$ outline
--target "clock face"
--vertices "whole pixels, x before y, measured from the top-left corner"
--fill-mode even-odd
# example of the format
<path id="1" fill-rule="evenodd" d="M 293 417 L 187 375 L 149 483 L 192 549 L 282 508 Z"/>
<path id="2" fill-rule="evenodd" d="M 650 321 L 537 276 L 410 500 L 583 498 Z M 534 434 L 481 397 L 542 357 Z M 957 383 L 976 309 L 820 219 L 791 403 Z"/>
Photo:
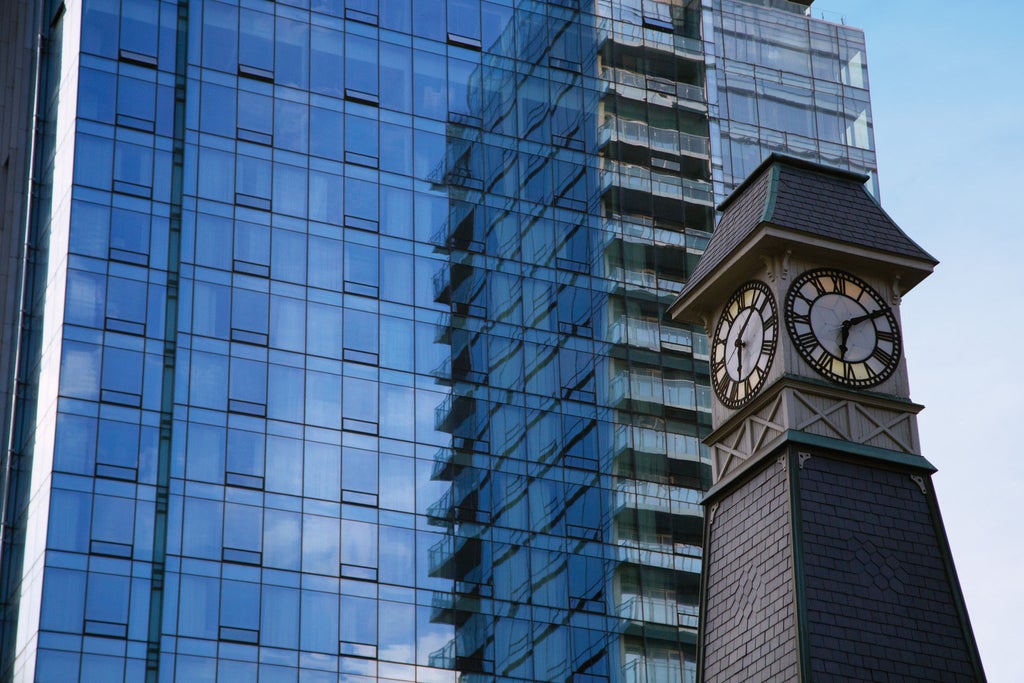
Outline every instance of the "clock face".
<path id="1" fill-rule="evenodd" d="M 778 321 L 775 299 L 767 285 L 758 281 L 751 281 L 741 286 L 728 301 L 720 317 L 713 336 L 711 354 L 711 379 L 716 395 L 723 404 L 731 408 L 740 407 L 755 396 L 765 381 L 774 356 L 778 338 Z"/>
<path id="2" fill-rule="evenodd" d="M 866 283 L 853 275 L 833 269 L 819 269 L 803 273 L 793 282 L 786 296 L 785 311 L 788 332 L 802 357 L 821 375 L 835 382 L 856 387 L 870 387 L 887 379 L 898 366 L 901 355 L 900 329 L 892 310 L 882 297 Z"/>

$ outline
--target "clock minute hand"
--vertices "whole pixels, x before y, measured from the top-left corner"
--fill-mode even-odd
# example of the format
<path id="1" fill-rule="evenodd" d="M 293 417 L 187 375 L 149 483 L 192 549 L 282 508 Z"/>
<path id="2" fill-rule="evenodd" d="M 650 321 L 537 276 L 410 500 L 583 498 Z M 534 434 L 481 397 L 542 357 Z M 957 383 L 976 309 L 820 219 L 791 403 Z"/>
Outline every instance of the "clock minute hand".
<path id="1" fill-rule="evenodd" d="M 844 322 L 842 326 L 846 329 L 867 320 L 876 318 L 888 313 L 891 309 L 887 305 L 872 312 L 851 318 Z"/>

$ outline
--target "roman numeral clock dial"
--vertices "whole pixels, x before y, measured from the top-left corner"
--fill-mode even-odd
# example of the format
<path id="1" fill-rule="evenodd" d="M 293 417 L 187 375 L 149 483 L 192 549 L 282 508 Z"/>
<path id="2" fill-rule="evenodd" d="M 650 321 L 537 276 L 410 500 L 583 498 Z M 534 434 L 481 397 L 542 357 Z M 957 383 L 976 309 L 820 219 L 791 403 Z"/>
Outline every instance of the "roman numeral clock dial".
<path id="1" fill-rule="evenodd" d="M 711 373 L 712 385 L 719 400 L 729 408 L 738 408 L 753 398 L 764 384 L 775 353 L 778 337 L 778 320 L 775 299 L 767 285 L 758 281 L 750 281 L 741 286 L 729 299 L 719 318 L 712 340 L 711 359 Z"/>
<path id="2" fill-rule="evenodd" d="M 890 307 L 881 296 L 865 282 L 846 272 L 830 269 L 818 269 L 802 273 L 792 284 L 785 299 L 785 309 L 787 330 L 801 356 L 823 377 L 841 384 L 857 387 L 875 386 L 888 378 L 898 366 L 901 355 L 901 341 L 898 323 Z"/>

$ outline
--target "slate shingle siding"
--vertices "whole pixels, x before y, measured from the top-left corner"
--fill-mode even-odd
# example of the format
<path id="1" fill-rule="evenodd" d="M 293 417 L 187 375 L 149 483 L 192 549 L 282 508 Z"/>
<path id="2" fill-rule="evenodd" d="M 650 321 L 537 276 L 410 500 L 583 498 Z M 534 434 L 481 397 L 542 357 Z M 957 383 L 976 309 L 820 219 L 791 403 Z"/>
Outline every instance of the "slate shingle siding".
<path id="1" fill-rule="evenodd" d="M 715 513 L 710 529 L 709 561 L 714 570 L 708 578 L 705 633 L 704 680 L 708 683 L 795 680 L 797 675 L 796 635 L 793 605 L 789 494 L 785 467 L 772 459 L 763 470 L 722 501 Z"/>
<path id="2" fill-rule="evenodd" d="M 935 265 L 937 261 L 904 233 L 866 190 L 864 176 L 772 153 L 721 205 L 724 212 L 704 254 L 682 291 L 681 296 L 709 277 L 740 244 L 763 225 L 770 224 L 814 237 L 821 237 L 850 245 L 888 252 Z"/>
<path id="3" fill-rule="evenodd" d="M 961 681 L 984 680 L 974 672 L 941 551 L 943 541 L 937 536 L 926 496 L 908 474 L 867 467 L 815 455 L 799 471 L 805 583 L 811 670 L 813 681 Z"/>

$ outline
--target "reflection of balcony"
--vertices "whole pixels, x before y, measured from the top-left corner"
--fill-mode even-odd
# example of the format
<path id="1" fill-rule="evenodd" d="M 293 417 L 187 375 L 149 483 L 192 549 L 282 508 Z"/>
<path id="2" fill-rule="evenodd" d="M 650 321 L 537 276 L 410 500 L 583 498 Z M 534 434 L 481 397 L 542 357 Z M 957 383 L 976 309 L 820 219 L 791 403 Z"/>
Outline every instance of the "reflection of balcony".
<path id="1" fill-rule="evenodd" d="M 455 665 L 455 643 L 453 639 L 441 648 L 429 654 L 428 659 L 428 665 L 433 668 L 444 669 L 453 669 Z"/>
<path id="2" fill-rule="evenodd" d="M 443 303 L 449 303 L 451 291 L 450 282 L 450 274 L 447 268 L 444 268 L 435 273 L 432 278 L 434 297 L 435 301 Z"/>
<path id="3" fill-rule="evenodd" d="M 451 386 L 452 381 L 452 377 L 451 373 L 452 369 L 452 363 L 450 358 L 445 358 L 430 374 L 434 377 L 438 384 L 445 386 Z"/>
<path id="4" fill-rule="evenodd" d="M 644 122 L 609 117 L 599 130 L 599 140 L 602 145 L 614 141 L 618 141 L 659 151 L 674 155 L 684 154 L 707 158 L 709 154 L 709 140 L 705 137 L 690 134 L 679 131 L 654 127 Z"/>
<path id="5" fill-rule="evenodd" d="M 602 159 L 603 163 L 600 175 L 602 192 L 612 187 L 631 189 L 644 194 L 651 194 L 671 199 L 712 206 L 714 201 L 712 187 L 710 182 L 661 173 L 643 166 L 621 162 L 610 159 Z"/>
<path id="6" fill-rule="evenodd" d="M 442 251 L 451 248 L 458 248 L 460 241 L 457 234 L 466 219 L 472 215 L 475 206 L 467 202 L 453 202 L 447 218 L 432 235 L 431 242 Z"/>
<path id="7" fill-rule="evenodd" d="M 428 550 L 429 572 L 431 576 L 449 578 L 459 578 L 455 576 L 457 568 L 462 568 L 464 574 L 470 567 L 470 561 L 474 555 L 479 556 L 480 540 L 471 536 L 449 534 L 444 536 Z"/>
<path id="8" fill-rule="evenodd" d="M 474 414 L 475 400 L 472 396 L 458 395 L 448 395 L 443 402 L 435 408 L 435 428 L 439 431 L 450 433 L 454 433 L 457 426 L 461 425 L 468 418 Z"/>
<path id="9" fill-rule="evenodd" d="M 442 498 L 429 505 L 427 509 L 427 520 L 429 524 L 440 526 L 450 526 L 452 522 L 453 492 L 450 488 Z"/>

